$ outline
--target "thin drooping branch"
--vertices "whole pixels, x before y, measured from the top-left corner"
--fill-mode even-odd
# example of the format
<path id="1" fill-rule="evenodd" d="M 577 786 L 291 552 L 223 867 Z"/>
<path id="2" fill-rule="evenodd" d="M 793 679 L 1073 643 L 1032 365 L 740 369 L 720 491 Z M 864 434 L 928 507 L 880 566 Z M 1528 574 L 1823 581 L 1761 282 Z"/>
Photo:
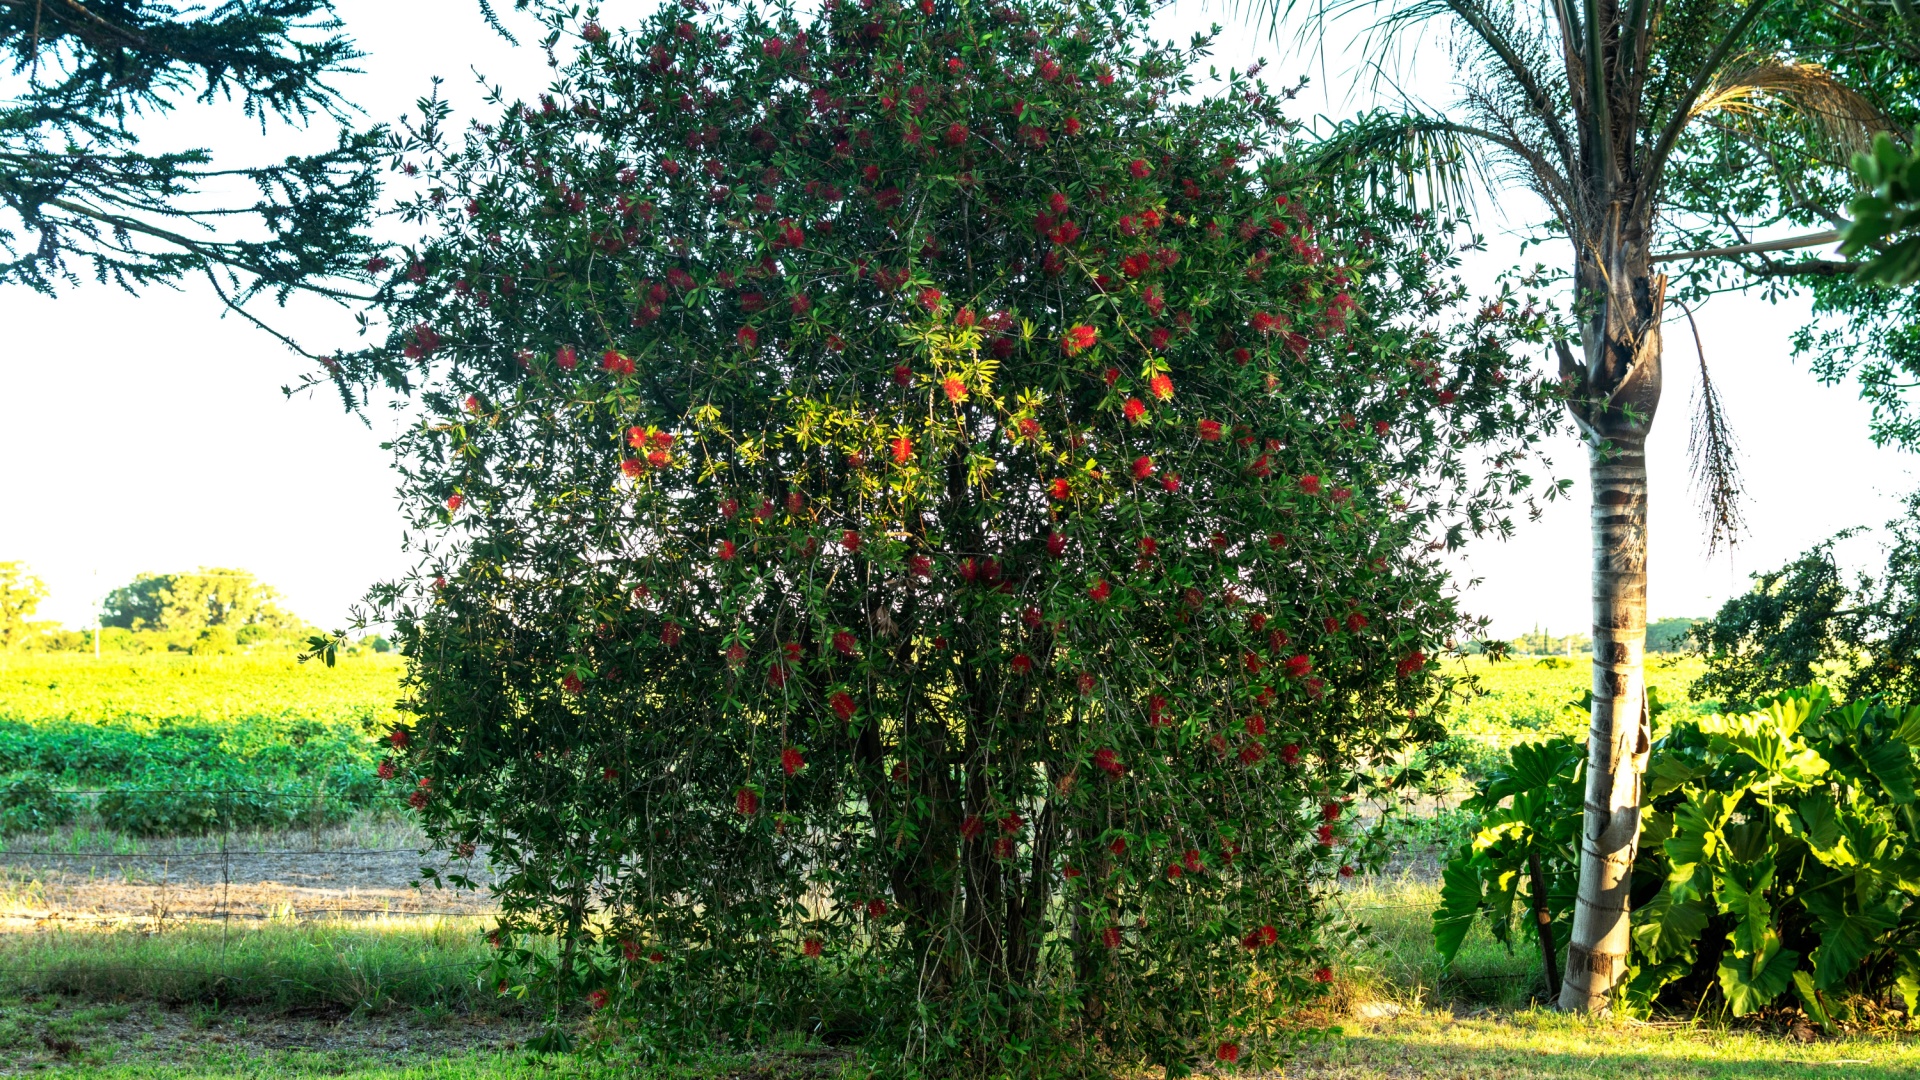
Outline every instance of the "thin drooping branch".
<path id="1" fill-rule="evenodd" d="M 1700 511 L 1708 530 L 1708 555 L 1737 544 L 1745 526 L 1740 506 L 1741 492 L 1737 443 L 1726 420 L 1725 409 L 1709 373 L 1700 332 L 1690 308 L 1680 304 L 1692 331 L 1698 357 L 1700 382 L 1693 399 L 1694 412 L 1689 436 L 1690 482 L 1700 500 Z"/>

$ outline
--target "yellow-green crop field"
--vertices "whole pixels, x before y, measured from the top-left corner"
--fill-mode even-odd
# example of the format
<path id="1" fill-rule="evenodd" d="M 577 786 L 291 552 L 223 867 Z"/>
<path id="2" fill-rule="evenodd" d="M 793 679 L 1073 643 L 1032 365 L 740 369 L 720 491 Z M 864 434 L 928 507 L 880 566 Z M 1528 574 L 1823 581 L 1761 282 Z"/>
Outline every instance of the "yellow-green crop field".
<path id="1" fill-rule="evenodd" d="M 300 664 L 290 652 L 198 657 L 182 653 L 110 655 L 100 659 L 81 653 L 0 653 L 0 719 L 36 725 L 61 721 L 91 724 L 109 723 L 139 728 L 181 723 L 209 724 L 259 718 L 357 724 L 371 731 L 393 724 L 403 662 L 396 654 L 366 654 L 342 657 L 333 669 L 318 663 Z"/>

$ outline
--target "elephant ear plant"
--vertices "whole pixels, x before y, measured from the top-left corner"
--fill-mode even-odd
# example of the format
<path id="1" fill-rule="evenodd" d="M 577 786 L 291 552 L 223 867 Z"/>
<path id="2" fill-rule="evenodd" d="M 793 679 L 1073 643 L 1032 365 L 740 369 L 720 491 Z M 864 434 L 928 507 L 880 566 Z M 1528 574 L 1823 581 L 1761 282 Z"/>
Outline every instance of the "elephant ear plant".
<path id="1" fill-rule="evenodd" d="M 1920 1002 L 1920 821 L 1915 751 L 1920 745 L 1920 708 L 1900 711 L 1867 699 L 1840 707 L 1818 688 L 1779 696 L 1752 710 L 1680 722 L 1652 746 L 1644 809 L 1647 840 L 1635 864 L 1630 975 L 1621 992 L 1622 1004 L 1638 1012 L 1714 998 L 1735 1016 L 1750 1014 L 1790 994 L 1823 1026 L 1831 1026 L 1853 995 L 1898 992 L 1911 1013 Z M 1450 961 L 1475 916 L 1488 917 L 1496 935 L 1506 941 L 1518 890 L 1545 899 L 1549 925 L 1562 929 L 1579 815 L 1579 748 L 1568 739 L 1514 748 L 1512 768 L 1489 782 L 1467 805 L 1481 813 L 1480 830 L 1448 862 L 1436 923 L 1436 942 Z M 1532 875 L 1527 860 L 1538 855 L 1543 869 Z"/>

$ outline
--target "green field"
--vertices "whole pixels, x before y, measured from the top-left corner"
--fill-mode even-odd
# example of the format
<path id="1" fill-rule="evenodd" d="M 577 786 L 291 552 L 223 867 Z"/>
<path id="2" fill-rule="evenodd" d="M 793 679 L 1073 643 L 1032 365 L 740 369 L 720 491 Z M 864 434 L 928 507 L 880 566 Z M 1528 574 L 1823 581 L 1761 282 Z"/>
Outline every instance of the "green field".
<path id="1" fill-rule="evenodd" d="M 29 1070 L 88 1077 L 347 1077 L 489 1080 L 539 1076 L 861 1076 L 857 1058 L 796 1036 L 791 1045 L 745 1054 L 697 1052 L 689 1065 L 662 1071 L 612 1056 L 531 1060 L 515 1048 L 539 1030 L 540 1010 L 485 986 L 484 917 L 185 922 L 160 931 L 48 929 L 0 932 L 0 1061 Z M 1267 1075 L 1383 1079 L 1390 1077 L 1750 1077 L 1909 1076 L 1920 1070 L 1920 1046 L 1886 1028 L 1804 1046 L 1774 1020 L 1731 1028 L 1711 1021 L 1634 1026 L 1587 1022 L 1535 1010 L 1545 990 L 1532 949 L 1507 950 L 1477 924 L 1453 965 L 1442 966 L 1431 944 L 1435 857 L 1457 830 L 1442 798 L 1426 816 L 1399 823 L 1406 855 L 1392 877 L 1359 878 L 1341 896 L 1342 917 L 1370 931 L 1346 958 L 1326 1016 L 1343 1034 L 1307 1045 Z M 109 792 L 146 785 L 239 784 L 297 794 L 327 787 L 341 814 L 377 824 L 341 826 L 332 844 L 418 842 L 403 819 L 382 815 L 371 775 L 383 735 L 395 722 L 402 664 L 395 656 L 348 656 L 334 669 L 295 663 L 290 656 L 0 655 L 0 784 L 37 777 L 58 791 Z M 1587 663 L 1521 658 L 1495 664 L 1476 658 L 1451 662 L 1461 681 L 1448 712 L 1447 777 L 1458 786 L 1474 780 L 1515 741 L 1584 731 L 1585 713 L 1568 707 L 1588 686 Z M 156 842 L 102 811 L 107 794 L 79 798 L 78 820 L 52 833 L 8 837 L 7 846 L 83 851 L 202 850 L 216 838 Z M 1685 696 L 1699 663 L 1653 661 L 1648 672 L 1672 719 L 1703 708 Z M 301 823 L 254 819 L 246 842 L 266 846 L 294 842 L 271 830 Z M 27 896 L 36 886 L 13 867 L 9 895 Z"/>

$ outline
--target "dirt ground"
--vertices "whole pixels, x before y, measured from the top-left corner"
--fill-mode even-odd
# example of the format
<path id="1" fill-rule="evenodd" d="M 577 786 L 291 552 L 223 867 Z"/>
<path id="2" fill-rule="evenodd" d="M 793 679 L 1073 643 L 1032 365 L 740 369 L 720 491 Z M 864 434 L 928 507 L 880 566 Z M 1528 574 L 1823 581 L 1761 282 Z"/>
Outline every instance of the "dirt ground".
<path id="1" fill-rule="evenodd" d="M 0 933 L 64 924 L 125 925 L 230 918 L 307 918 L 415 913 L 478 914 L 493 910 L 486 892 L 416 884 L 423 866 L 488 882 L 483 857 L 453 858 L 446 851 L 422 853 L 419 832 L 396 823 L 357 822 L 322 831 L 244 833 L 229 836 L 143 840 L 72 830 L 51 835 L 10 837 L 0 855 Z"/>

